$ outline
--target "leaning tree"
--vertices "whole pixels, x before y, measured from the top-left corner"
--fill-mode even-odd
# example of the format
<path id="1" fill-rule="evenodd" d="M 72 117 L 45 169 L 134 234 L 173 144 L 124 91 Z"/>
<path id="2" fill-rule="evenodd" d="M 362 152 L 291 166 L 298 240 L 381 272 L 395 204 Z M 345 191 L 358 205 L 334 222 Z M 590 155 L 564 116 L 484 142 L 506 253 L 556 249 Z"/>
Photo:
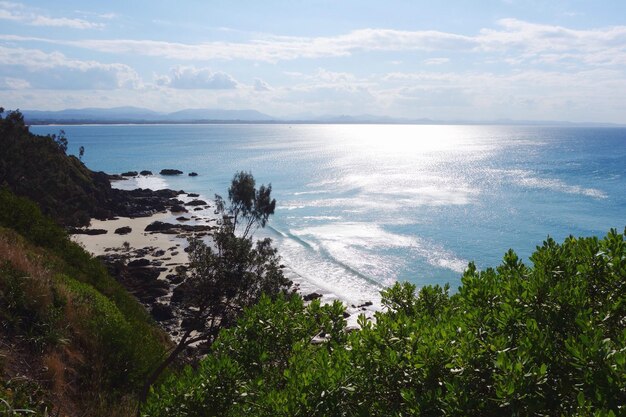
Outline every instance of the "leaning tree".
<path id="1" fill-rule="evenodd" d="M 255 181 L 251 173 L 239 172 L 234 175 L 229 191 L 228 202 L 216 195 L 217 212 L 221 217 L 218 229 L 214 232 L 212 242 L 208 245 L 198 238 L 189 239 L 189 267 L 179 292 L 182 296 L 182 312 L 186 329 L 176 346 L 148 377 L 141 392 L 140 401 L 145 402 L 150 388 L 166 368 L 188 347 L 197 344 L 210 345 L 215 339 L 220 329 L 233 325 L 244 309 L 256 303 L 263 294 L 271 296 L 288 291 L 292 283 L 283 275 L 276 249 L 272 247 L 270 238 L 253 241 L 254 230 L 266 225 L 270 215 L 274 213 L 276 202 L 271 196 L 271 185 L 255 188 Z"/>

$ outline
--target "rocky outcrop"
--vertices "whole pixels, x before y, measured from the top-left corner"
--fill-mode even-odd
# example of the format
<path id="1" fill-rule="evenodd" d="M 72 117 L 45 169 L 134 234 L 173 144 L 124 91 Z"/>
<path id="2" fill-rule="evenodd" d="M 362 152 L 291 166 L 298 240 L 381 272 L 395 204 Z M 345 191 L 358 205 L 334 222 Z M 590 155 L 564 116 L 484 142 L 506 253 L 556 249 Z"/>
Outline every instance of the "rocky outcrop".
<path id="1" fill-rule="evenodd" d="M 158 221 L 155 221 L 145 227 L 144 231 L 149 232 L 173 233 L 192 232 L 207 232 L 212 230 L 215 226 L 203 225 L 198 225 L 176 224 Z"/>
<path id="2" fill-rule="evenodd" d="M 184 207 L 184 206 L 176 204 L 171 207 L 170 210 L 173 213 L 185 213 L 189 211 Z"/>
<path id="3" fill-rule="evenodd" d="M 195 199 L 191 201 L 186 203 L 187 206 L 204 206 L 209 204 L 206 201 L 197 199 Z"/>
<path id="4" fill-rule="evenodd" d="M 148 170 L 142 170 L 140 173 L 140 175 L 144 176 L 148 176 L 153 175 L 152 171 Z"/>
<path id="5" fill-rule="evenodd" d="M 172 307 L 168 305 L 157 302 L 152 305 L 151 314 L 156 321 L 166 321 L 174 318 L 175 316 Z"/>
<path id="6" fill-rule="evenodd" d="M 160 175 L 179 175 L 183 174 L 183 172 L 177 169 L 163 169 L 160 171 Z"/>
<path id="7" fill-rule="evenodd" d="M 132 232 L 132 228 L 128 226 L 122 226 L 124 227 L 117 228 L 114 232 L 115 234 L 124 235 L 128 234 Z"/>
<path id="8" fill-rule="evenodd" d="M 322 297 L 322 294 L 320 294 L 316 292 L 313 292 L 304 296 L 303 295 L 303 300 L 308 302 Z"/>
<path id="9" fill-rule="evenodd" d="M 141 189 L 129 190 L 111 189 L 107 200 L 103 202 L 102 207 L 103 215 L 95 218 L 102 218 L 106 219 L 114 216 L 127 217 L 145 217 L 150 216 L 158 212 L 164 212 L 175 204 L 170 200 L 185 192 L 166 189 L 153 191 L 152 189 Z"/>
<path id="10" fill-rule="evenodd" d="M 152 304 L 160 297 L 169 294 L 170 285 L 167 281 L 158 279 L 163 268 L 152 267 L 150 261 L 144 259 L 134 260 L 125 265 L 123 256 L 116 254 L 112 254 L 100 257 L 103 261 L 112 275 L 132 294 L 145 304 Z"/>
<path id="11" fill-rule="evenodd" d="M 121 176 L 126 177 L 134 177 L 138 175 L 138 172 L 136 171 L 129 171 L 122 173 Z"/>
<path id="12" fill-rule="evenodd" d="M 69 228 L 67 233 L 74 234 L 95 235 L 99 235 L 108 233 L 107 232 L 107 230 L 101 229 L 78 228 L 77 228 Z"/>
<path id="13" fill-rule="evenodd" d="M 197 176 L 199 175 L 195 172 L 190 172 L 188 175 L 188 176 L 193 177 Z"/>

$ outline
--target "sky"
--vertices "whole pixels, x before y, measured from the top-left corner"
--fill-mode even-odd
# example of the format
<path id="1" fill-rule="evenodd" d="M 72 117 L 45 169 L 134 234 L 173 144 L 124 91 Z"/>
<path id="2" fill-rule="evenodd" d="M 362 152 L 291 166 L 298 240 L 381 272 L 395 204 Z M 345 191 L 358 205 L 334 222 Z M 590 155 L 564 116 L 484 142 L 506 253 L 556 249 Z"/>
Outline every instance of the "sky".
<path id="1" fill-rule="evenodd" d="M 0 1 L 0 105 L 8 109 L 57 110 L 69 108 L 135 106 L 166 112 L 189 108 L 254 109 L 275 117 L 307 118 L 328 115 L 370 115 L 417 119 L 484 121 L 502 119 L 626 123 L 626 1 L 522 0 L 442 1 L 395 0 L 227 1 L 201 0 L 158 1 L 128 0 L 88 1 L 48 0 L 44 1 Z"/>

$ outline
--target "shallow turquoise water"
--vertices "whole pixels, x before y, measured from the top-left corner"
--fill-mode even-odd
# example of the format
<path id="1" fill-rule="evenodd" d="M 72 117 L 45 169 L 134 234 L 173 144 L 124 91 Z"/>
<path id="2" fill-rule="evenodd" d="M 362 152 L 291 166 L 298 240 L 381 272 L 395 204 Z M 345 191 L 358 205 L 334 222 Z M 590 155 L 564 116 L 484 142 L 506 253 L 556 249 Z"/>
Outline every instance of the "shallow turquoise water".
<path id="1" fill-rule="evenodd" d="M 622 230 L 626 224 L 626 128 L 564 128 L 497 126 L 327 125 L 150 125 L 146 126 L 34 126 L 33 133 L 55 133 L 64 128 L 70 141 L 69 152 L 77 154 L 79 146 L 85 146 L 84 161 L 90 168 L 115 173 L 131 170 L 174 168 L 200 173 L 198 177 L 153 178 L 146 182 L 200 193 L 210 199 L 216 192 L 224 195 L 235 170 L 251 171 L 259 183 L 271 182 L 279 207 L 267 230 L 261 233 L 273 237 L 290 272 L 301 277 L 305 289 L 319 288 L 329 295 L 356 302 L 374 297 L 380 288 L 396 280 L 409 280 L 419 285 L 450 282 L 455 289 L 467 262 L 473 259 L 480 268 L 497 265 L 505 251 L 513 247 L 524 259 L 549 235 L 560 241 L 569 234 L 577 236 L 604 235 L 611 227 Z"/>

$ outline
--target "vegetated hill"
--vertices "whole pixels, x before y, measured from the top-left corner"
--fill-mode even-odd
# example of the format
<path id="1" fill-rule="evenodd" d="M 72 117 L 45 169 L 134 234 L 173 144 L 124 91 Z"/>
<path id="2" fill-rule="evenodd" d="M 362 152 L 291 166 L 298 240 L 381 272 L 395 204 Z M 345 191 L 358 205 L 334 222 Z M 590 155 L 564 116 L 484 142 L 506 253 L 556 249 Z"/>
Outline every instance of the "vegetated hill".
<path id="1" fill-rule="evenodd" d="M 173 121 L 198 121 L 202 120 L 229 121 L 267 121 L 274 120 L 272 117 L 255 110 L 234 110 L 212 109 L 188 109 L 171 113 L 164 116 L 165 119 Z"/>
<path id="2" fill-rule="evenodd" d="M 62 225 L 86 225 L 91 217 L 104 218 L 110 216 L 110 211 L 106 209 L 114 193 L 111 189 L 108 176 L 102 172 L 98 173 L 90 170 L 76 157 L 66 155 L 67 141 L 62 132 L 59 136 L 41 136 L 30 133 L 20 112 L 10 112 L 4 118 L 0 117 L 0 186 L 6 186 L 16 194 L 27 197 L 39 204 L 42 210 Z"/>
<path id="3" fill-rule="evenodd" d="M 153 366 L 160 361 L 169 343 L 166 335 L 154 325 L 143 307 L 110 276 L 99 260 L 93 258 L 79 246 L 70 241 L 66 232 L 42 214 L 34 203 L 14 195 L 5 188 L 0 188 L 0 315 L 0 416 L 31 414 L 23 409 L 35 412 L 35 416 L 104 417 L 131 417 L 136 411 L 136 395 Z"/>

